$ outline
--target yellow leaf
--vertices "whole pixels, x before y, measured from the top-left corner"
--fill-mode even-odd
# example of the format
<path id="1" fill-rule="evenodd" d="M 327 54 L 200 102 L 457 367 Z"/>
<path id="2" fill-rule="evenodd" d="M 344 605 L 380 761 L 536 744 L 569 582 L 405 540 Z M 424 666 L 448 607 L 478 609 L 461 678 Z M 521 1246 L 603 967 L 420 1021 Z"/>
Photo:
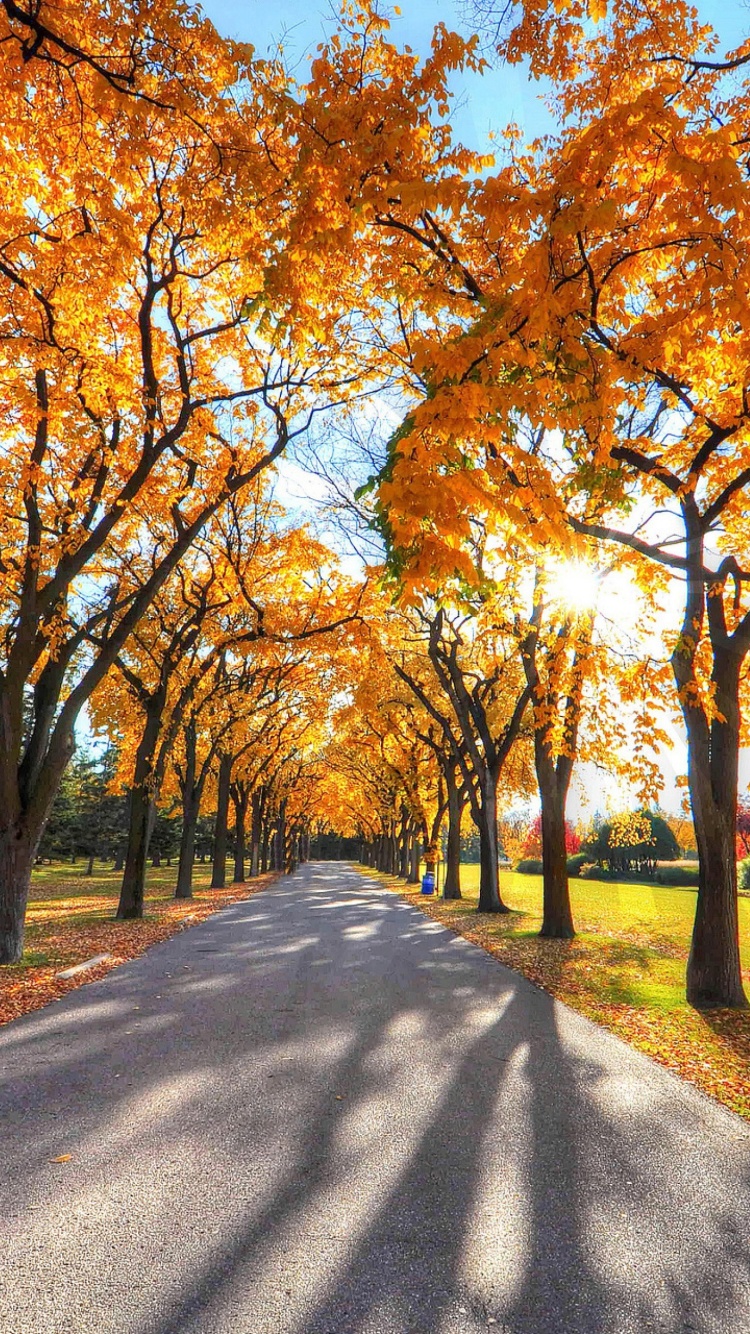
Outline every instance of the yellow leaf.
<path id="1" fill-rule="evenodd" d="M 72 1154 L 64 1154 L 51 1158 L 49 1161 L 52 1163 L 65 1163 L 71 1161 L 73 1156 Z"/>

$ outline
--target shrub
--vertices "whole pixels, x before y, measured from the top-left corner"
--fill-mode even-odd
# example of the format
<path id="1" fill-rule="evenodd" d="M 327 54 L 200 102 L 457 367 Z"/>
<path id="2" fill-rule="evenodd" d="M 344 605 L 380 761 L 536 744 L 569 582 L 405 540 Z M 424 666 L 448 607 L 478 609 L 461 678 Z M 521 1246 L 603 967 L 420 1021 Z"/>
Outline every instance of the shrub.
<path id="1" fill-rule="evenodd" d="M 517 872 L 525 874 L 542 874 L 543 870 L 543 864 L 541 860 L 533 858 L 523 858 L 518 863 L 516 867 Z"/>
<path id="2" fill-rule="evenodd" d="M 750 890 L 750 856 L 739 863 L 738 868 L 738 885 L 741 890 Z"/>
<path id="3" fill-rule="evenodd" d="M 583 853 L 578 853 L 567 858 L 567 872 L 569 876 L 579 877 L 582 868 L 587 862 L 587 856 Z"/>
<path id="4" fill-rule="evenodd" d="M 600 866 L 595 864 L 583 865 L 579 873 L 579 877 L 588 880 L 611 880 L 615 878 L 612 873 Z"/>
<path id="5" fill-rule="evenodd" d="M 657 883 L 664 885 L 698 887 L 698 869 L 676 865 L 674 866 L 660 867 L 657 871 L 655 879 Z"/>

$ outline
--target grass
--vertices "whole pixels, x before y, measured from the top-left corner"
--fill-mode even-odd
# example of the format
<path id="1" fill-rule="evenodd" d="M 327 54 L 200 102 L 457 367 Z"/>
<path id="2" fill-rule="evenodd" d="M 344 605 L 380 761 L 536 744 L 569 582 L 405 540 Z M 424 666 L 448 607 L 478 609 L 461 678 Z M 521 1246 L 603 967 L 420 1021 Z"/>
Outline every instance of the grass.
<path id="1" fill-rule="evenodd" d="M 542 988 L 670 1068 L 740 1115 L 750 1120 L 750 1013 L 722 1010 L 699 1014 L 685 1002 L 685 972 L 697 892 L 690 888 L 570 879 L 576 938 L 571 942 L 540 940 L 542 877 L 503 872 L 500 879 L 502 897 L 513 910 L 508 916 L 477 914 L 479 866 L 462 866 L 462 901 L 447 902 L 407 890 L 401 881 L 379 876 L 428 914 L 478 944 Z M 750 898 L 739 899 L 743 979 L 750 994 Z"/>
<path id="2" fill-rule="evenodd" d="M 35 868 L 27 913 L 24 954 L 20 963 L 0 969 L 0 1024 L 47 1004 L 75 987 L 103 976 L 109 969 L 144 952 L 151 945 L 204 918 L 225 905 L 255 893 L 275 878 L 273 872 L 245 884 L 229 884 L 225 890 L 210 890 L 211 865 L 195 864 L 193 899 L 178 901 L 174 900 L 177 866 L 148 869 L 143 919 L 124 922 L 114 921 L 122 875 L 104 867 L 96 867 L 93 876 L 85 876 L 85 865 L 56 864 Z M 104 952 L 112 956 L 110 960 L 73 979 L 60 979 L 56 973 Z"/>

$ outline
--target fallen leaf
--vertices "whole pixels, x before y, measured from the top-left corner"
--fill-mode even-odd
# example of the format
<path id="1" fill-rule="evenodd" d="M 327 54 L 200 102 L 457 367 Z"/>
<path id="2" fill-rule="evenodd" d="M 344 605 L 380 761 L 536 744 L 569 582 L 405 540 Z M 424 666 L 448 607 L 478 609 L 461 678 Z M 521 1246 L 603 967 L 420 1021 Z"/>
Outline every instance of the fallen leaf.
<path id="1" fill-rule="evenodd" d="M 72 1154 L 64 1154 L 52 1158 L 48 1161 L 58 1164 L 68 1162 L 72 1160 L 73 1156 Z"/>

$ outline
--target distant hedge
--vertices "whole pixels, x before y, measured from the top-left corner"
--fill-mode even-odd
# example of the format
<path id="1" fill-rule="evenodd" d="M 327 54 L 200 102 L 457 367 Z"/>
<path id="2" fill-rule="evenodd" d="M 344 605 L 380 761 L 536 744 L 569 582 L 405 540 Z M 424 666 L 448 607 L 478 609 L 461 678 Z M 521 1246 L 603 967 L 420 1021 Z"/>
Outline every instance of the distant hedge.
<path id="1" fill-rule="evenodd" d="M 543 874 L 543 863 L 540 859 L 526 858 L 520 860 L 515 867 L 516 871 L 523 874 Z"/>
<path id="2" fill-rule="evenodd" d="M 577 877 L 581 874 L 581 870 L 588 860 L 587 854 L 583 853 L 577 853 L 567 858 L 567 871 L 568 875 Z"/>
<path id="3" fill-rule="evenodd" d="M 660 867 L 657 871 L 655 879 L 658 884 L 667 885 L 697 887 L 699 882 L 697 869 L 674 865 L 666 867 Z"/>

